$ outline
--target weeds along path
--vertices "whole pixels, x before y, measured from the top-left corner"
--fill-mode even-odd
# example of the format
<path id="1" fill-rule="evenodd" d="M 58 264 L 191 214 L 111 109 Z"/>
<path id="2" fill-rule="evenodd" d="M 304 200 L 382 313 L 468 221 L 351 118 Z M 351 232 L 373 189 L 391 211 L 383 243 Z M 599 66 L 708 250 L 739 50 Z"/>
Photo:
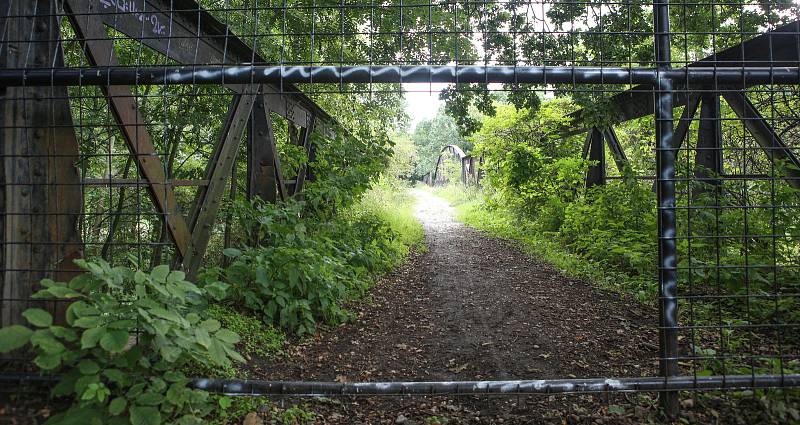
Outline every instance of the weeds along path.
<path id="1" fill-rule="evenodd" d="M 486 236 L 457 222 L 447 202 L 425 190 L 415 190 L 417 216 L 424 224 L 428 252 L 411 256 L 407 263 L 383 279 L 364 301 L 350 307 L 358 317 L 353 321 L 294 347 L 282 360 L 259 366 L 259 378 L 272 379 L 340 381 L 522 379 L 653 375 L 656 371 L 656 314 L 618 296 L 602 292 L 581 281 L 569 279 L 550 266 L 536 262 L 509 243 Z M 460 397 L 343 399 L 332 402 L 314 402 L 314 408 L 325 423 L 431 422 L 431 417 L 482 423 L 527 423 L 539 420 L 556 420 L 572 415 L 602 419 L 610 402 L 602 396 L 537 396 L 521 400 L 517 397 L 493 398 Z"/>

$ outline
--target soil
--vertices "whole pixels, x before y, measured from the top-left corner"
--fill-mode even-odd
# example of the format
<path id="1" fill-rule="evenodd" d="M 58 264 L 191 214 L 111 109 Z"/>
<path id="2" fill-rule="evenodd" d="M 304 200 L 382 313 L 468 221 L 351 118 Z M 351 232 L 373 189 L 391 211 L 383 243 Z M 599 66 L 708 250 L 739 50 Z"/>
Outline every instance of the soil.
<path id="1" fill-rule="evenodd" d="M 426 191 L 416 190 L 416 215 L 425 227 L 427 252 L 412 255 L 403 266 L 384 277 L 364 301 L 350 307 L 357 319 L 293 347 L 285 357 L 254 370 L 256 378 L 274 380 L 361 381 L 493 380 L 654 376 L 657 370 L 657 311 L 567 276 L 549 265 L 536 261 L 508 242 L 487 236 L 456 221 L 447 202 Z M 636 402 L 636 408 L 622 395 L 545 395 L 526 397 L 398 397 L 346 398 L 312 401 L 308 408 L 318 413 L 319 423 L 507 423 L 618 422 L 627 418 L 636 423 L 654 415 L 656 409 L 646 409 Z M 624 414 L 618 404 L 628 404 Z"/>

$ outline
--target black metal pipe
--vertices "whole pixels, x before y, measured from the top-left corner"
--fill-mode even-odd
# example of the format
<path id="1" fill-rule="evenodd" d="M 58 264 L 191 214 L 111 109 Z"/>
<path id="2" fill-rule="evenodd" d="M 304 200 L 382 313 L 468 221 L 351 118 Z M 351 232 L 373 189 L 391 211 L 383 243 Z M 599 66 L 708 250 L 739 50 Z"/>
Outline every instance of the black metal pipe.
<path id="1" fill-rule="evenodd" d="M 472 381 L 402 382 L 322 382 L 300 381 L 231 380 L 202 378 L 193 380 L 193 387 L 210 392 L 239 396 L 281 395 L 288 396 L 389 396 L 412 395 L 455 395 L 459 394 L 488 395 L 618 392 L 648 391 L 741 390 L 756 388 L 800 387 L 800 374 L 781 375 L 741 375 L 696 377 L 692 376 L 658 377 L 575 379 Z M 57 376 L 15 374 L 0 376 L 0 383 L 22 385 L 53 385 L 59 380 Z"/>
<path id="2" fill-rule="evenodd" d="M 671 72 L 671 55 L 669 13 L 669 0 L 654 0 L 654 44 L 658 78 L 655 85 L 654 97 L 656 128 L 657 193 L 658 203 L 659 312 L 660 326 L 659 330 L 660 374 L 665 380 L 679 374 L 678 364 L 677 265 L 677 224 L 676 220 L 675 165 L 677 150 L 673 143 L 674 99 L 675 81 L 664 76 Z M 669 417 L 676 418 L 679 412 L 678 394 L 674 391 L 666 391 L 661 398 L 662 407 Z M 715 77 L 714 85 L 719 82 Z"/>
<path id="3" fill-rule="evenodd" d="M 170 84 L 236 84 L 255 83 L 284 84 L 311 83 L 500 83 L 549 84 L 653 84 L 660 78 L 691 85 L 754 84 L 800 84 L 800 67 L 698 67 L 675 69 L 592 67 L 436 66 L 244 66 L 231 66 L 114 67 L 34 69 L 0 69 L 0 86 L 102 85 Z"/>

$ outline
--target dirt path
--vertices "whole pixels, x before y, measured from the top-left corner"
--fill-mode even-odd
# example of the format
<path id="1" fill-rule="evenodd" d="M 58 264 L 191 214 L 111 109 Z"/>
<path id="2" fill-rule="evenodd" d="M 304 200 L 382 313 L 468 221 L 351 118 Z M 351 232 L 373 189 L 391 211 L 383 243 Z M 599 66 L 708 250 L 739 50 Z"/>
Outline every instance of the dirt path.
<path id="1" fill-rule="evenodd" d="M 558 270 L 532 259 L 507 242 L 491 238 L 457 222 L 448 203 L 426 191 L 415 190 L 417 215 L 424 225 L 428 252 L 412 256 L 406 264 L 386 277 L 371 291 L 367 301 L 352 307 L 358 319 L 297 346 L 286 358 L 264 367 L 263 379 L 363 381 L 392 380 L 470 380 L 640 376 L 656 373 L 656 312 L 636 306 L 633 302 L 596 289 L 583 282 L 564 277 Z M 450 423 L 560 423 L 565 418 L 604 422 L 608 419 L 607 407 L 615 401 L 596 396 L 554 396 L 478 398 L 472 397 L 342 399 L 314 403 L 323 423 L 437 423 L 431 417 L 448 418 Z"/>

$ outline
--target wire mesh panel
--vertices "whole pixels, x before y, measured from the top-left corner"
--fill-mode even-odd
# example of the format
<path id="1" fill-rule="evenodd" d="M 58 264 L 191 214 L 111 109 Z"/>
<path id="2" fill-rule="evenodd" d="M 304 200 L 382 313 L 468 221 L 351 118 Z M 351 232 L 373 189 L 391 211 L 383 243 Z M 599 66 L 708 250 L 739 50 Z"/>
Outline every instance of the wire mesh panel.
<path id="1" fill-rule="evenodd" d="M 358 124 L 358 115 L 400 103 L 404 92 L 438 92 L 463 132 L 477 131 L 477 114 L 494 115 L 494 100 L 535 111 L 545 102 L 565 98 L 562 124 L 549 135 L 555 149 L 589 160 L 586 187 L 620 184 L 652 185 L 654 214 L 649 263 L 652 293 L 658 292 L 658 317 L 651 317 L 652 328 L 659 330 L 659 373 L 642 376 L 500 382 L 351 384 L 198 382 L 200 386 L 231 393 L 338 394 L 507 393 L 705 389 L 797 386 L 798 380 L 800 237 L 797 86 L 800 81 L 800 29 L 795 2 L 707 1 L 398 1 L 382 2 L 154 0 L 4 0 L 0 51 L 2 88 L 2 228 L 0 325 L 19 323 L 22 310 L 39 303 L 58 313 L 63 307 L 29 299 L 43 277 L 64 280 L 78 273 L 71 260 L 100 257 L 116 264 L 127 261 L 145 267 L 169 262 L 193 275 L 205 265 L 216 264 L 235 231 L 225 203 L 240 191 L 273 202 L 298 194 L 313 173 L 306 160 L 330 138 L 346 136 L 364 140 L 385 129 Z M 462 182 L 475 181 L 493 165 L 458 151 Z M 385 116 L 384 125 L 396 124 L 399 118 Z M 675 397 L 665 396 L 667 406 L 674 409 Z"/>

